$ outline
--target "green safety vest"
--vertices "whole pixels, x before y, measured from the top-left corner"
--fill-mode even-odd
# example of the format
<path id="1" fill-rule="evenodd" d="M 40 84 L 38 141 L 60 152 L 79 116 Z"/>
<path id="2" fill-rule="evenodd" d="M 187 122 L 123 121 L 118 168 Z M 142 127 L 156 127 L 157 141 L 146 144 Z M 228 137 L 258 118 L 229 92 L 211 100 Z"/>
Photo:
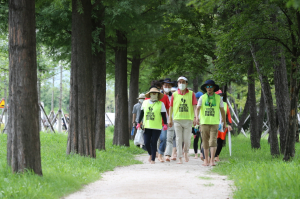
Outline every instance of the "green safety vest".
<path id="1" fill-rule="evenodd" d="M 173 93 L 173 106 L 174 116 L 174 120 L 193 120 L 194 118 L 194 111 L 192 102 L 193 100 L 193 92 L 189 90 L 189 92 L 184 95 L 180 95 L 177 91 Z"/>
<path id="2" fill-rule="evenodd" d="M 220 102 L 221 98 L 219 95 L 215 94 L 216 104 L 217 105 L 213 106 L 205 105 L 206 101 L 208 97 L 207 93 L 202 96 L 202 101 L 200 113 L 200 119 L 201 124 L 207 124 L 212 125 L 221 123 L 220 122 Z"/>
<path id="3" fill-rule="evenodd" d="M 142 105 L 144 112 L 144 128 L 157 129 L 162 129 L 162 118 L 161 114 L 162 102 L 160 101 L 158 101 L 152 104 L 149 103 L 150 100 L 145 100 Z"/>
<path id="4" fill-rule="evenodd" d="M 225 116 L 226 118 L 227 112 L 227 106 L 228 106 L 226 102 L 223 102 L 224 106 Z"/>

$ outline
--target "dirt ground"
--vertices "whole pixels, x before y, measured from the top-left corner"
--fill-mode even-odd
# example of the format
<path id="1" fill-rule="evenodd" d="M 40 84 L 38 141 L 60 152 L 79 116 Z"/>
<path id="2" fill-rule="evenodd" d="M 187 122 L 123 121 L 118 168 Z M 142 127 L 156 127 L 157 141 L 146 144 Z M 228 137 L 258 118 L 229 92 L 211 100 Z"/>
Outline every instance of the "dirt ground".
<path id="1" fill-rule="evenodd" d="M 178 199 L 190 199 L 195 198 L 199 199 L 204 198 L 210 199 L 214 198 L 232 198 L 233 182 L 228 180 L 226 176 L 222 176 L 210 172 L 211 167 L 205 167 L 201 166 L 202 162 L 200 158 L 195 159 L 191 155 L 188 163 L 184 162 L 182 165 L 176 164 L 176 160 L 169 163 L 161 163 L 156 159 L 156 164 L 152 165 L 148 163 L 148 155 L 142 155 L 135 158 L 143 162 L 143 164 L 133 165 L 125 167 L 118 167 L 113 171 L 105 172 L 102 179 L 83 187 L 83 189 L 64 198 L 67 199 L 138 199 L 167 198 Z M 193 153 L 191 149 L 190 154 Z"/>

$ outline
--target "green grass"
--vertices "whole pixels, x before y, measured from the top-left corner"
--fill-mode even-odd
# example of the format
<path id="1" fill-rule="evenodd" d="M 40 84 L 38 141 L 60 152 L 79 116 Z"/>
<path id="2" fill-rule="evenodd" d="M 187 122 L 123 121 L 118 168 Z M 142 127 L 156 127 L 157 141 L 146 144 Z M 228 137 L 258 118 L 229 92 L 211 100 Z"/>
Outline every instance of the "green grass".
<path id="1" fill-rule="evenodd" d="M 234 198 L 259 198 L 266 199 L 300 198 L 300 154 L 298 152 L 300 148 L 299 143 L 296 143 L 296 154 L 292 162 L 283 162 L 282 157 L 276 158 L 272 158 L 270 154 L 270 148 L 266 139 L 261 139 L 261 149 L 257 150 L 251 150 L 250 139 L 240 135 L 240 136 L 232 138 L 232 155 L 230 158 L 229 153 L 228 144 L 223 149 L 220 155 L 221 162 L 219 163 L 217 167 L 213 168 L 213 171 L 223 175 L 229 176 L 229 179 L 233 180 L 236 187 L 234 194 Z"/>
<path id="2" fill-rule="evenodd" d="M 205 176 L 199 176 L 199 179 L 208 180 L 212 180 L 213 178 Z"/>
<path id="3" fill-rule="evenodd" d="M 77 155 L 66 155 L 66 151 L 67 135 L 63 134 L 53 134 L 41 133 L 41 153 L 42 161 L 43 177 L 40 177 L 31 173 L 19 174 L 12 174 L 6 163 L 6 134 L 0 134 L 0 198 L 52 198 L 59 198 L 80 189 L 84 185 L 99 179 L 101 178 L 101 173 L 112 170 L 116 167 L 142 163 L 134 159 L 134 155 L 144 153 L 143 150 L 133 145 L 133 142 L 130 143 L 132 147 L 120 147 L 112 145 L 113 128 L 108 128 L 106 134 L 106 151 L 97 151 L 97 158 L 94 159 Z"/>

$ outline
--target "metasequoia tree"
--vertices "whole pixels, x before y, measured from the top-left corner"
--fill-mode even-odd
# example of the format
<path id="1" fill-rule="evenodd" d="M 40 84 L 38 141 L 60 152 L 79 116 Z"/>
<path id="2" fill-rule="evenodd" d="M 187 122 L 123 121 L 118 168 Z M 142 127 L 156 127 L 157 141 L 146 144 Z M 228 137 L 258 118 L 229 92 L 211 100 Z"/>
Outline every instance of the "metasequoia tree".
<path id="1" fill-rule="evenodd" d="M 23 172 L 27 170 L 31 170 L 38 175 L 42 175 L 40 147 L 39 122 L 39 110 L 37 88 L 37 74 L 36 51 L 35 13 L 35 0 L 29 0 L 25 1 L 19 0 L 9 0 L 9 65 L 10 69 L 9 76 L 9 118 L 7 146 L 7 162 L 14 172 Z"/>
<path id="2" fill-rule="evenodd" d="M 117 45 L 115 48 L 115 125 L 113 143 L 115 145 L 122 145 L 129 146 L 129 142 L 128 125 L 128 105 L 127 82 L 127 42 L 126 33 L 119 30 L 116 31 L 117 41 Z"/>
<path id="3" fill-rule="evenodd" d="M 85 156 L 96 157 L 95 148 L 95 132 L 94 119 L 95 115 L 94 109 L 93 86 L 93 79 L 92 48 L 92 37 L 91 14 L 92 6 L 90 0 L 72 0 L 72 44 L 71 67 L 71 77 L 70 100 L 70 127 L 68 137 L 67 154 L 73 153 L 77 153 Z"/>
<path id="4" fill-rule="evenodd" d="M 97 37 L 93 43 L 95 46 L 92 59 L 93 61 L 93 75 L 94 97 L 95 121 L 95 148 L 101 150 L 105 150 L 105 109 L 106 87 L 106 52 L 105 27 L 104 23 L 105 15 L 105 8 L 102 6 L 98 6 L 100 7 L 97 11 L 97 18 L 92 19 L 93 25 L 93 31 L 101 30 L 98 32 Z"/>

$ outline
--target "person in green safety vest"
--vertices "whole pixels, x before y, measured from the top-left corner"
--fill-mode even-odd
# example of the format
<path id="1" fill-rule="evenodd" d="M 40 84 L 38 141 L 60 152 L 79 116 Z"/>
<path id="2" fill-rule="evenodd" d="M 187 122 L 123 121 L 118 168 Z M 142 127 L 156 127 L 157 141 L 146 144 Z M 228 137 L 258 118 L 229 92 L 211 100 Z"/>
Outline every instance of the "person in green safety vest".
<path id="1" fill-rule="evenodd" d="M 218 95 L 213 92 L 219 91 L 219 86 L 212 80 L 207 80 L 200 88 L 207 94 L 202 95 L 198 101 L 197 108 L 197 114 L 198 116 L 200 111 L 200 122 L 198 119 L 197 124 L 201 124 L 201 129 L 202 137 L 204 152 L 205 157 L 209 157 L 208 156 L 210 147 L 211 157 L 215 157 L 217 146 L 217 140 L 218 130 L 221 130 L 222 126 L 219 129 L 220 123 L 220 112 L 223 119 L 223 126 L 226 127 L 226 122 L 225 115 L 224 106 L 222 98 Z M 215 159 L 213 158 L 210 159 L 210 163 L 208 162 L 208 158 L 204 158 L 203 166 L 215 166 Z"/>
<path id="2" fill-rule="evenodd" d="M 157 142 L 161 133 L 161 130 L 167 130 L 167 127 L 166 108 L 163 102 L 159 101 L 165 96 L 154 86 L 152 86 L 151 88 L 150 86 L 150 91 L 146 94 L 145 95 L 146 98 L 151 98 L 144 101 L 141 108 L 141 113 L 139 119 L 138 126 L 137 124 L 137 129 L 141 128 L 141 122 L 144 117 L 144 121 L 143 123 L 145 131 L 144 134 L 144 139 L 145 145 L 149 155 L 149 161 L 151 164 L 155 164 L 155 160 L 157 148 Z M 164 123 L 163 129 L 162 126 L 162 119 Z"/>
<path id="3" fill-rule="evenodd" d="M 190 146 L 191 138 L 191 129 L 192 125 L 196 125 L 196 121 L 198 120 L 197 109 L 196 104 L 197 106 L 197 100 L 195 94 L 187 88 L 188 83 L 188 79 L 184 76 L 180 76 L 177 81 L 178 83 L 178 88 L 177 92 L 174 92 L 171 98 L 170 106 L 169 111 L 169 127 L 173 127 L 173 119 L 174 121 L 174 125 L 176 136 L 176 141 L 177 151 L 179 159 L 178 164 L 182 164 L 183 162 L 182 160 L 183 156 L 182 141 L 184 144 L 184 157 L 186 162 L 190 161 L 188 155 Z"/>

